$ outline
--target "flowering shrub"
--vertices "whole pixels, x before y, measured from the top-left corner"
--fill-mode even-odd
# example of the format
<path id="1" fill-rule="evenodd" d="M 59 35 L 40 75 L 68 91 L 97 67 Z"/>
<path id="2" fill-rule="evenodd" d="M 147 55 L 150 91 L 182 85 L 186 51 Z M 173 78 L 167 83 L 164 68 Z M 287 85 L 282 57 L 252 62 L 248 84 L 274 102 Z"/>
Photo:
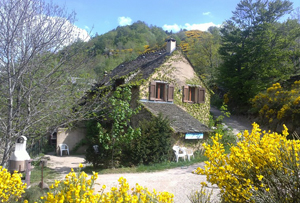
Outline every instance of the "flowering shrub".
<path id="1" fill-rule="evenodd" d="M 26 188 L 26 184 L 23 184 L 21 180 L 21 174 L 16 172 L 15 172 L 11 175 L 12 174 L 6 170 L 8 169 L 6 169 L 1 166 L 0 167 L 0 202 L 7 202 L 18 201 L 18 200 L 25 191 L 23 190 Z"/>
<path id="2" fill-rule="evenodd" d="M 97 202 L 103 203 L 130 202 L 137 202 L 141 203 L 152 202 L 173 202 L 174 195 L 167 192 L 161 192 L 157 193 L 155 190 L 151 193 L 146 189 L 137 184 L 135 188 L 132 188 L 130 193 L 129 185 L 126 179 L 122 177 L 118 180 L 119 182 L 119 188 L 112 187 L 110 192 L 104 192 L 106 187 L 104 184 L 99 192 L 100 193 L 95 193 L 93 186 L 95 181 L 98 177 L 98 173 L 93 173 L 90 179 L 87 179 L 87 173 L 78 171 L 77 175 L 73 170 L 65 177 L 65 180 L 61 181 L 55 181 L 55 184 L 50 186 L 50 191 L 45 196 L 41 197 L 42 202 L 49 203 L 53 203 L 62 202 L 60 203 L 78 202 L 83 203 L 81 202 L 92 203 Z M 80 169 L 82 166 L 80 164 Z"/>
<path id="3" fill-rule="evenodd" d="M 204 145 L 205 155 L 210 159 L 206 163 L 205 169 L 198 168 L 195 173 L 206 175 L 208 181 L 213 184 L 217 184 L 221 191 L 222 198 L 226 201 L 235 202 L 297 202 L 300 198 L 300 169 L 299 165 L 300 147 L 300 140 L 287 140 L 286 137 L 288 134 L 286 126 L 281 134 L 266 132 L 261 132 L 258 125 L 254 123 L 252 132 L 245 131 L 239 142 L 230 148 L 230 155 L 225 155 L 223 145 L 219 141 L 223 135 L 217 134 L 212 139 L 214 144 L 210 145 Z"/>
<path id="4" fill-rule="evenodd" d="M 188 200 L 189 199 L 191 203 L 211 203 L 212 201 L 211 199 L 213 190 L 210 190 L 210 191 L 204 188 L 207 186 L 205 182 L 200 183 L 202 184 L 201 189 L 196 191 L 194 191 L 188 196 Z"/>
<path id="5" fill-rule="evenodd" d="M 266 92 L 260 93 L 254 97 L 251 101 L 253 105 L 253 109 L 258 112 L 260 117 L 260 121 L 268 125 L 275 130 L 277 126 L 286 123 L 292 123 L 289 127 L 292 131 L 299 126 L 300 117 L 300 113 L 299 109 L 300 105 L 300 81 L 296 81 L 289 90 L 283 89 L 279 83 L 273 84 L 272 87 L 268 88 Z"/>

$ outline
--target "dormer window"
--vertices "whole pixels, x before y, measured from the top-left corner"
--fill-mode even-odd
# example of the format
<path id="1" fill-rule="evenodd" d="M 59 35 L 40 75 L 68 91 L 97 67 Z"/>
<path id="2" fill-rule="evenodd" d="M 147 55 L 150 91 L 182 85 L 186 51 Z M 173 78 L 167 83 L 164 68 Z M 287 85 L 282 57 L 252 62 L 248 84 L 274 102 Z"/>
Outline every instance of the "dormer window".
<path id="1" fill-rule="evenodd" d="M 125 84 L 125 79 L 123 78 L 120 78 L 116 79 L 113 85 L 113 90 L 116 90 L 117 87 L 121 85 Z"/>
<path id="2" fill-rule="evenodd" d="M 203 88 L 196 86 L 183 86 L 182 89 L 182 94 L 183 92 L 182 98 L 182 102 L 193 103 L 205 103 L 205 88 Z"/>
<path id="3" fill-rule="evenodd" d="M 115 84 L 117 87 L 125 83 L 125 79 L 123 78 L 119 78 L 115 80 Z"/>
<path id="4" fill-rule="evenodd" d="M 149 87 L 149 100 L 156 101 L 162 101 L 169 102 L 173 101 L 174 95 L 174 86 L 168 83 L 161 81 L 152 81 L 154 82 L 150 82 Z"/>

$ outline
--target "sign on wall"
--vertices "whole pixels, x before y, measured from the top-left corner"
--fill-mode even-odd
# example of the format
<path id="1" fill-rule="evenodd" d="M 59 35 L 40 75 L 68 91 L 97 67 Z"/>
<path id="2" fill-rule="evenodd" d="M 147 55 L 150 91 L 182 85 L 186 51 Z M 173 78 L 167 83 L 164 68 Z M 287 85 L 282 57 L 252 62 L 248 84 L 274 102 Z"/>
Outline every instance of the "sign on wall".
<path id="1" fill-rule="evenodd" d="M 185 139 L 203 139 L 203 133 L 186 133 L 185 135 Z"/>

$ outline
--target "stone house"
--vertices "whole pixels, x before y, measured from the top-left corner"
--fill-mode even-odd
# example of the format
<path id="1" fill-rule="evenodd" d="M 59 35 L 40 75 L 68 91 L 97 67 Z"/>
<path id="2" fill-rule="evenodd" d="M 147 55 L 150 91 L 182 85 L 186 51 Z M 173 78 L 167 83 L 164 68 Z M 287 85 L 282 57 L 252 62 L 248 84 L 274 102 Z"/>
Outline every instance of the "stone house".
<path id="1" fill-rule="evenodd" d="M 202 139 L 210 130 L 207 126 L 209 121 L 210 105 L 210 98 L 212 93 L 197 75 L 194 70 L 190 62 L 180 50 L 176 50 L 176 41 L 173 39 L 167 39 L 166 49 L 141 55 L 133 61 L 122 63 L 105 76 L 97 85 L 101 87 L 106 87 L 110 86 L 115 87 L 122 85 L 131 85 L 132 89 L 132 98 L 131 105 L 134 107 L 138 105 L 142 105 L 142 110 L 136 115 L 131 120 L 133 126 L 137 127 L 141 119 L 148 119 L 161 113 L 172 121 L 170 126 L 175 134 L 184 135 L 185 139 Z M 74 142 L 84 136 L 84 129 L 81 128 L 78 132 L 76 130 L 64 131 L 58 131 L 57 140 L 57 144 L 64 143 L 69 145 L 71 150 L 73 146 L 75 146 Z"/>

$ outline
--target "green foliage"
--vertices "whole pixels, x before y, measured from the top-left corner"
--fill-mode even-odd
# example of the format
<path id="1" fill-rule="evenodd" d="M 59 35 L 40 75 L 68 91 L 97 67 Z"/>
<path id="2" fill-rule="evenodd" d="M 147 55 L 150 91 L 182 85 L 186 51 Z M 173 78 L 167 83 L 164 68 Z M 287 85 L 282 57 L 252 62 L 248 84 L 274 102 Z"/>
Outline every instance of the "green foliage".
<path id="1" fill-rule="evenodd" d="M 236 144 L 237 138 L 233 133 L 231 128 L 227 126 L 223 123 L 224 118 L 227 117 L 229 118 L 231 114 L 229 112 L 226 104 L 224 104 L 220 107 L 220 111 L 223 113 L 221 115 L 216 118 L 215 119 L 212 115 L 210 118 L 210 122 L 209 126 L 213 129 L 213 132 L 210 133 L 210 137 L 216 134 L 219 134 L 224 135 L 220 139 L 219 141 L 225 146 L 231 146 L 232 144 Z M 210 138 L 207 142 L 210 144 L 212 144 L 212 140 Z"/>
<path id="2" fill-rule="evenodd" d="M 88 42 L 89 51 L 95 56 L 94 59 L 95 68 L 94 69 L 98 76 L 101 77 L 105 71 L 111 70 L 121 63 L 125 61 L 130 61 L 134 59 L 139 55 L 143 53 L 147 50 L 151 50 L 160 49 L 165 45 L 165 39 L 169 36 L 162 30 L 164 29 L 154 26 L 148 26 L 145 22 L 137 21 L 131 25 L 125 26 L 121 26 L 105 34 L 98 36 L 96 36 Z M 145 44 L 148 47 L 145 50 Z"/>
<path id="3" fill-rule="evenodd" d="M 29 188 L 25 189 L 25 193 L 22 197 L 22 200 L 28 200 L 29 203 L 38 202 L 40 202 L 40 197 L 46 194 L 46 192 L 40 188 L 40 187 L 36 185 L 37 186 L 32 186 Z"/>
<path id="4" fill-rule="evenodd" d="M 223 98 L 219 98 L 221 97 L 215 92 L 214 93 L 211 97 L 211 105 L 216 107 L 219 108 L 222 106 L 223 102 Z"/>
<path id="5" fill-rule="evenodd" d="M 131 140 L 140 135 L 140 128 L 133 129 L 130 124 L 130 119 L 133 115 L 137 114 L 141 107 L 134 108 L 134 109 L 130 107 L 131 95 L 131 86 L 126 86 L 124 87 L 117 87 L 112 96 L 109 97 L 106 109 L 102 112 L 101 119 L 102 119 L 101 123 L 97 121 L 92 121 L 88 122 L 88 129 L 87 134 L 89 145 L 86 156 L 87 161 L 92 162 L 95 167 L 99 165 L 101 161 L 108 166 L 108 164 L 104 161 L 110 159 L 110 166 L 115 167 L 117 163 L 114 158 L 121 156 L 124 145 L 130 144 Z M 96 154 L 93 146 L 98 145 L 98 151 Z M 110 158 L 107 158 L 109 154 Z"/>
<path id="6" fill-rule="evenodd" d="M 86 127 L 87 131 L 86 136 L 81 142 L 82 145 L 86 145 L 87 147 L 86 153 L 85 156 L 86 161 L 90 163 L 95 167 L 97 167 L 101 164 L 108 165 L 108 154 L 109 152 L 102 146 L 100 141 L 98 135 L 102 133 L 103 130 L 101 125 L 95 120 L 88 120 L 90 121 L 86 121 Z M 98 147 L 98 151 L 95 151 L 94 146 L 97 145 Z"/>
<path id="7" fill-rule="evenodd" d="M 42 169 L 41 171 L 40 161 L 39 161 L 32 165 L 34 166 L 34 167 L 31 172 L 31 176 L 30 179 L 31 183 L 35 185 L 41 181 L 41 177 Z M 43 166 L 43 175 L 44 181 L 47 180 L 47 183 L 52 182 L 53 182 L 55 177 L 57 174 L 57 172 L 55 170 L 45 166 L 44 168 Z"/>
<path id="8" fill-rule="evenodd" d="M 236 9 L 233 13 L 233 17 L 225 23 L 221 30 L 222 34 L 222 44 L 220 49 L 220 53 L 223 59 L 223 64 L 219 67 L 218 84 L 227 90 L 230 98 L 230 107 L 234 107 L 249 106 L 249 99 L 253 97 L 259 92 L 266 89 L 271 84 L 280 80 L 288 78 L 293 72 L 294 64 L 291 59 L 294 54 L 290 48 L 294 47 L 295 40 L 299 35 L 299 25 L 296 21 L 288 20 L 279 24 L 280 17 L 292 10 L 291 2 L 287 1 L 270 1 L 267 5 L 260 1 L 254 2 L 243 0 L 238 5 Z"/>
<path id="9" fill-rule="evenodd" d="M 123 163 L 122 167 L 112 169 L 108 169 L 100 166 L 95 169 L 95 167 L 90 166 L 86 166 L 86 167 L 82 169 L 87 173 L 92 174 L 92 172 L 96 170 L 99 174 L 126 173 L 133 173 L 150 172 L 154 172 L 161 171 L 169 169 L 187 166 L 191 166 L 198 163 L 203 162 L 209 160 L 204 155 L 200 153 L 196 154 L 194 152 L 195 158 L 188 162 L 184 161 L 175 162 L 173 161 L 165 161 L 160 163 L 156 163 L 147 165 L 139 164 L 141 165 L 134 166 L 132 165 L 128 166 Z M 128 161 L 128 159 L 124 160 Z M 128 165 L 129 161 L 127 164 Z"/>
<path id="10" fill-rule="evenodd" d="M 185 34 L 186 36 L 180 45 L 181 49 L 185 52 L 188 58 L 193 65 L 197 74 L 210 86 L 215 83 L 216 68 L 218 67 L 221 61 L 220 54 L 219 56 L 218 50 L 220 46 L 220 37 L 219 28 L 215 27 L 210 27 L 209 32 L 204 32 L 196 30 L 186 31 Z"/>
<path id="11" fill-rule="evenodd" d="M 141 136 L 135 138 L 132 141 L 130 152 L 130 157 L 134 164 L 143 164 L 158 163 L 169 160 L 173 157 L 172 145 L 173 145 L 171 137 L 172 133 L 170 127 L 170 120 L 167 118 L 163 118 L 162 114 L 160 114 L 156 117 L 152 117 L 154 118 L 150 121 L 144 120 L 140 123 L 141 132 Z"/>

